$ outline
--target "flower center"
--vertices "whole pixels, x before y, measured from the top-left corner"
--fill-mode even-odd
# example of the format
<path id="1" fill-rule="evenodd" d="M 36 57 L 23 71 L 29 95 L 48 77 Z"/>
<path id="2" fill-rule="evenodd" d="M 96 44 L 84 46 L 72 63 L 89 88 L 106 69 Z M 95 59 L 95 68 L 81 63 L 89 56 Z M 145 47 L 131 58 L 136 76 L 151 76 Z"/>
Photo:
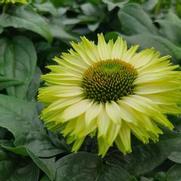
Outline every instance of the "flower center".
<path id="1" fill-rule="evenodd" d="M 96 102 L 103 102 L 103 103 L 112 101 L 116 101 L 120 99 L 121 97 L 129 95 L 134 93 L 133 92 L 134 87 L 133 83 L 137 76 L 137 72 L 135 68 L 131 65 L 123 61 L 119 60 L 104 60 L 106 61 L 101 61 L 90 66 L 83 74 L 82 87 L 86 98 L 94 100 Z"/>

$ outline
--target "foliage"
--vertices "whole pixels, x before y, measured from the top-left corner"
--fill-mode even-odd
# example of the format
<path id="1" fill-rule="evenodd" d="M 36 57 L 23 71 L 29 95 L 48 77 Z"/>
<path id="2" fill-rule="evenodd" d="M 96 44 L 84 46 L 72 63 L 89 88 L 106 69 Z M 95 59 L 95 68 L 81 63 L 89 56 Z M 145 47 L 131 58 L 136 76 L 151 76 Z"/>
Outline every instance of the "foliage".
<path id="1" fill-rule="evenodd" d="M 124 1 L 118 0 L 76 0 L 54 0 L 50 1 L 46 0 L 32 0 L 27 4 L 1 4 L 0 25 L 0 140 L 0 180 L 5 181 L 81 181 L 85 180 L 90 181 L 154 181 L 179 181 L 181 177 L 181 128 L 180 117 L 170 117 L 176 128 L 173 133 L 165 130 L 165 134 L 160 138 L 160 142 L 154 144 L 144 145 L 134 140 L 133 153 L 124 156 L 113 147 L 103 160 L 95 154 L 96 150 L 96 145 L 95 140 L 87 139 L 80 152 L 71 154 L 69 145 L 67 145 L 63 137 L 57 133 L 50 132 L 45 128 L 38 115 L 43 106 L 36 101 L 37 91 L 41 84 L 40 77 L 41 74 L 47 72 L 46 65 L 50 64 L 52 57 L 65 51 L 69 48 L 69 41 L 77 41 L 81 35 L 86 35 L 89 39 L 96 40 L 96 33 L 103 32 L 107 39 L 115 39 L 118 35 L 122 35 L 130 44 L 140 44 L 140 49 L 154 47 L 160 51 L 162 55 L 169 54 L 173 57 L 173 63 L 181 64 L 181 9 L 180 0 L 171 1 L 163 0 L 128 0 Z"/>

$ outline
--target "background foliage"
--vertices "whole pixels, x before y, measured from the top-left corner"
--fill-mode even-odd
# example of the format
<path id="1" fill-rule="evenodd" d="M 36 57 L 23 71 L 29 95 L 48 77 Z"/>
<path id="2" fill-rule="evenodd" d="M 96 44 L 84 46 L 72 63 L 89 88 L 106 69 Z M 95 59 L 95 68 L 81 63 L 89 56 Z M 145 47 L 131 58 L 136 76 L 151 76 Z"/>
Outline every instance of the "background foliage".
<path id="1" fill-rule="evenodd" d="M 0 17 L 0 181 L 7 181 L 112 181 L 181 181 L 181 117 L 170 117 L 176 128 L 172 133 L 165 129 L 165 135 L 161 136 L 159 143 L 155 144 L 143 145 L 135 139 L 133 142 L 133 153 L 123 156 L 116 148 L 112 148 L 104 159 L 102 159 L 96 155 L 97 146 L 94 140 L 87 139 L 80 152 L 75 154 L 70 152 L 70 146 L 66 144 L 64 138 L 59 134 L 50 132 L 45 128 L 38 116 L 43 106 L 36 101 L 37 91 L 41 84 L 40 75 L 47 72 L 46 65 L 52 64 L 52 57 L 61 53 L 69 48 L 69 41 L 78 41 L 80 36 L 84 35 L 93 40 L 96 40 L 96 33 L 103 32 L 107 39 L 114 39 L 119 35 L 123 36 L 130 44 L 140 44 L 140 49 L 154 47 L 160 51 L 162 55 L 169 54 L 173 57 L 173 63 L 177 64 L 181 64 L 181 0 L 175 0 L 86 0 L 31 0 L 27 5 L 15 4 L 1 4 L 0 7 L 1 12 Z"/>

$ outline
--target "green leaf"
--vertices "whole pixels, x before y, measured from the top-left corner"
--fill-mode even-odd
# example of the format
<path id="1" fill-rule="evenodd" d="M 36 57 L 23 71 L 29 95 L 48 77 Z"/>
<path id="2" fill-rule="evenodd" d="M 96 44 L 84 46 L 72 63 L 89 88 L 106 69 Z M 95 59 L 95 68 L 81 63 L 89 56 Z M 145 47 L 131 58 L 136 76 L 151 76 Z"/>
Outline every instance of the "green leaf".
<path id="1" fill-rule="evenodd" d="M 28 153 L 31 158 L 38 167 L 48 176 L 50 180 L 54 180 L 55 179 L 56 167 L 55 158 L 40 158 L 35 155 L 29 150 L 28 149 Z"/>
<path id="2" fill-rule="evenodd" d="M 172 152 L 169 156 L 168 158 L 172 161 L 176 163 L 180 163 L 181 165 L 181 152 Z"/>
<path id="3" fill-rule="evenodd" d="M 121 167 L 121 165 L 117 164 L 111 164 L 107 162 L 106 162 L 104 166 L 103 166 L 101 171 L 99 175 L 96 180 L 97 181 L 109 181 L 113 179 L 114 177 L 114 181 L 121 181 L 119 180 L 131 181 L 133 178 L 126 170 Z"/>
<path id="4" fill-rule="evenodd" d="M 40 181 L 51 181 L 46 175 L 42 177 Z"/>
<path id="5" fill-rule="evenodd" d="M 160 0 L 149 0 L 145 1 L 145 3 L 143 4 L 143 8 L 148 11 L 154 10 L 152 9 L 156 6 L 159 1 Z"/>
<path id="6" fill-rule="evenodd" d="M 8 156 L 6 152 L 2 149 L 0 147 L 0 161 L 5 160 L 7 160 Z"/>
<path id="7" fill-rule="evenodd" d="M 170 168 L 167 173 L 167 181 L 181 181 L 181 165 L 180 164 L 176 164 Z"/>
<path id="8" fill-rule="evenodd" d="M 118 152 L 111 153 L 106 159 L 109 161 L 117 163 L 119 162 L 120 165 L 131 173 L 137 176 L 145 174 L 159 166 L 159 165 L 165 161 L 172 152 L 179 152 L 181 151 L 181 147 L 177 146 L 181 144 L 181 134 L 179 133 L 173 133 L 169 132 L 163 136 L 158 143 L 155 144 L 151 143 L 147 145 L 143 145 L 143 144 L 133 146 L 133 151 L 132 153 L 125 156 L 124 156 Z"/>
<path id="9" fill-rule="evenodd" d="M 13 159 L 9 160 L 6 160 L 0 161 L 0 180 L 5 181 L 38 181 L 39 175 L 39 170 L 37 166 L 32 163 L 24 160 L 20 160 L 17 162 Z"/>
<path id="10" fill-rule="evenodd" d="M 26 99 L 26 94 L 35 71 L 36 62 L 37 58 L 35 49 L 33 43 L 28 39 L 24 37 L 15 37 L 11 40 L 9 40 L 4 52 L 3 56 L 4 58 L 4 73 L 7 78 L 12 79 L 18 80 L 24 84 L 20 85 L 14 86 L 7 88 L 8 95 L 12 95 L 22 99 Z"/>
<path id="11" fill-rule="evenodd" d="M 52 37 L 48 24 L 43 17 L 42 17 L 34 11 L 32 9 L 21 6 L 22 7 L 17 6 L 15 10 L 14 10 L 12 14 L 4 14 L 0 15 L 0 26 L 4 27 L 3 28 L 7 27 L 22 28 L 32 31 L 39 34 L 50 42 L 52 41 Z"/>
<path id="12" fill-rule="evenodd" d="M 132 35 L 142 33 L 151 33 L 156 34 L 157 32 L 157 31 L 153 24 L 151 19 L 144 11 L 140 5 L 136 4 L 128 4 L 124 6 L 124 7 L 119 10 L 118 15 L 120 21 L 122 26 L 121 27 L 122 31 L 127 35 Z"/>
<path id="13" fill-rule="evenodd" d="M 27 164 L 23 167 L 15 168 L 15 169 L 13 173 L 9 179 L 9 181 L 26 181 L 24 180 L 29 181 L 38 181 L 39 177 L 39 171 L 38 167 L 37 167 L 32 163 L 28 164 Z"/>
<path id="14" fill-rule="evenodd" d="M 15 139 L 15 144 L 18 145 L 25 143 L 26 138 L 29 133 L 30 127 L 30 122 L 28 121 L 32 121 L 34 117 L 35 111 L 35 106 L 33 103 L 29 103 L 25 101 L 8 96 L 2 95 L 0 95 L 0 108 L 1 106 L 0 113 L 0 126 L 3 127 L 7 129 L 14 135 Z"/>
<path id="15" fill-rule="evenodd" d="M 128 0 L 120 2 L 119 1 L 117 2 L 113 0 L 103 0 L 103 3 L 107 4 L 109 12 L 110 11 L 111 11 L 115 8 L 117 7 L 122 8 L 127 2 L 128 4 Z"/>
<path id="16" fill-rule="evenodd" d="M 57 163 L 56 181 L 60 181 L 65 180 L 63 181 L 68 181 L 72 180 L 72 178 L 76 181 L 84 180 L 89 181 L 110 181 L 113 177 L 115 181 L 125 180 L 130 181 L 131 177 L 127 171 L 125 170 L 119 165 L 112 163 L 103 162 L 97 155 L 90 153 L 82 152 L 81 152 L 74 154 L 70 154 L 58 160 Z"/>
<path id="17" fill-rule="evenodd" d="M 36 155 L 42 157 L 47 157 L 56 155 L 63 152 L 67 151 L 65 146 L 60 144 L 57 148 L 51 141 L 45 129 L 44 129 L 42 124 L 38 118 L 36 110 L 35 103 L 32 103 L 21 100 L 14 97 L 7 96 L 3 95 L 0 95 L 0 108 L 1 106 L 0 113 L 1 117 L 0 118 L 0 127 L 6 128 L 8 130 L 14 135 L 15 139 L 14 143 L 15 147 L 16 148 L 10 148 L 13 146 L 6 145 L 3 147 L 15 153 L 23 155 L 29 155 L 25 153 L 27 148 Z"/>
<path id="18" fill-rule="evenodd" d="M 57 14 L 57 10 L 51 2 L 46 2 L 42 3 L 41 4 L 39 3 L 35 3 L 33 4 L 39 12 L 47 13 L 47 12 L 53 15 L 54 16 L 58 15 Z"/>
<path id="19" fill-rule="evenodd" d="M 68 39 L 68 41 L 73 40 L 77 40 L 77 37 L 75 36 L 67 30 L 66 29 L 62 22 L 61 22 L 59 18 L 54 18 L 50 20 L 49 24 L 49 28 L 53 37 L 55 37 L 59 39 L 67 41 Z"/>
<path id="20" fill-rule="evenodd" d="M 22 84 L 22 82 L 18 80 L 8 78 L 4 76 L 0 76 L 0 90 L 4 88 L 11 87 L 12 86 L 16 86 Z"/>
<path id="21" fill-rule="evenodd" d="M 37 96 L 38 89 L 40 86 L 40 81 L 41 71 L 39 67 L 36 67 L 35 72 L 33 76 L 32 81 L 30 83 L 28 88 L 26 98 L 27 96 L 27 100 L 32 100 L 36 99 L 36 94 Z"/>
<path id="22" fill-rule="evenodd" d="M 101 162 L 100 158 L 93 154 L 89 153 L 79 153 L 75 154 L 70 154 L 62 158 L 57 161 L 57 166 L 56 181 L 60 181 L 65 180 L 63 181 L 68 181 L 72 180 L 73 177 L 74 179 L 74 181 L 86 180 L 87 181 L 92 181 L 96 180 L 98 169 L 100 166 Z"/>
<path id="23" fill-rule="evenodd" d="M 5 64 L 4 59 L 4 54 L 7 44 L 7 39 L 5 38 L 1 38 L 0 41 L 0 75 L 4 75 L 4 62 Z"/>
<path id="24" fill-rule="evenodd" d="M 160 31 L 163 35 L 165 38 L 165 35 L 168 39 L 177 44 L 180 44 L 181 42 L 181 19 L 179 19 L 179 17 L 175 14 L 171 12 L 169 12 L 169 13 L 166 17 L 165 19 L 157 20 L 158 24 L 159 22 L 160 27 Z"/>
<path id="25" fill-rule="evenodd" d="M 3 144 L 1 144 L 1 147 L 4 148 L 4 149 L 10 151 L 8 152 L 12 152 L 18 155 L 27 156 L 27 152 L 25 147 L 23 146 L 15 146 L 17 147 L 10 146 Z"/>
<path id="26" fill-rule="evenodd" d="M 8 160 L 1 160 L 0 163 L 0 174 L 1 172 L 0 176 L 0 180 L 5 181 L 8 179 L 9 175 L 9 173 L 10 175 L 12 170 L 13 172 L 14 167 L 14 163 L 13 165 L 12 161 Z"/>

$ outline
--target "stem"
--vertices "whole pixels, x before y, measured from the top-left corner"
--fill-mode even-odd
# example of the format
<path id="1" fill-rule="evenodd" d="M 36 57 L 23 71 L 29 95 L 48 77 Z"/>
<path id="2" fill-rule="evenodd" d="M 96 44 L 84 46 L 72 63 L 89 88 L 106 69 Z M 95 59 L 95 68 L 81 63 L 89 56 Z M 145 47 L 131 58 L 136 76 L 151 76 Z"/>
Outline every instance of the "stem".
<path id="1" fill-rule="evenodd" d="M 6 3 L 3 7 L 2 12 L 2 14 L 5 14 L 8 7 L 8 5 Z"/>

